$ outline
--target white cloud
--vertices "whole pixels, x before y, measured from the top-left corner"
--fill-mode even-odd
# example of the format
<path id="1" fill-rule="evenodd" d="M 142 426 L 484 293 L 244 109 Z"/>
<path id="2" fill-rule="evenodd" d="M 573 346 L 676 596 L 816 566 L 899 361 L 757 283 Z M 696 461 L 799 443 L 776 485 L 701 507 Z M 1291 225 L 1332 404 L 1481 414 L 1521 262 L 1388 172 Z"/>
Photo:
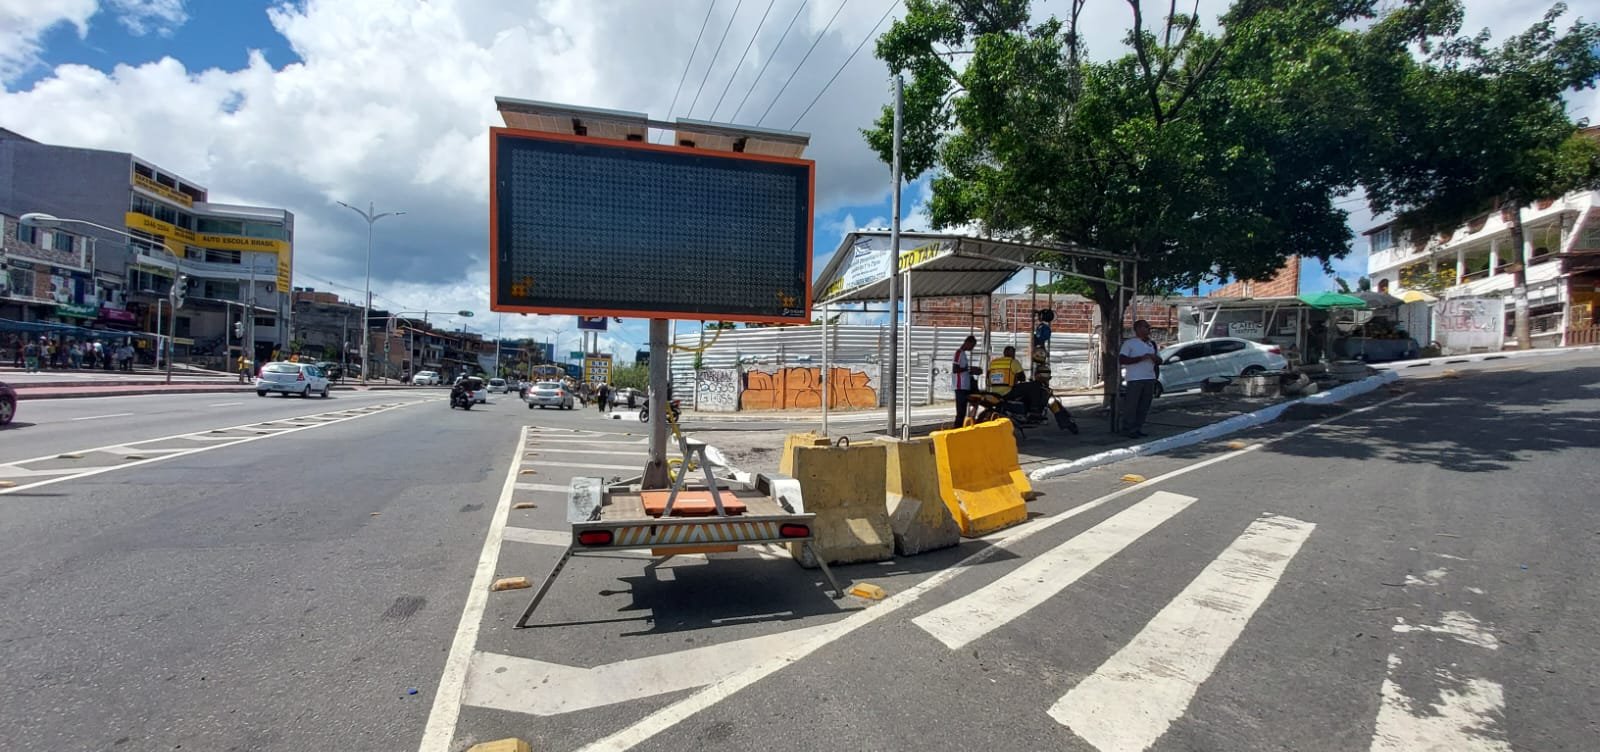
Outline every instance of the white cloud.
<path id="1" fill-rule="evenodd" d="M 188 17 L 184 7 L 184 0 L 109 0 L 111 6 L 117 15 L 117 19 L 132 36 L 140 36 L 153 33 L 163 36 L 170 36 L 173 31 L 184 23 Z"/>
<path id="2" fill-rule="evenodd" d="M 89 20 L 97 10 L 97 0 L 0 0 L 0 82 L 7 82 L 38 64 L 41 38 L 47 31 L 62 23 L 73 25 L 80 37 L 87 34 Z"/>

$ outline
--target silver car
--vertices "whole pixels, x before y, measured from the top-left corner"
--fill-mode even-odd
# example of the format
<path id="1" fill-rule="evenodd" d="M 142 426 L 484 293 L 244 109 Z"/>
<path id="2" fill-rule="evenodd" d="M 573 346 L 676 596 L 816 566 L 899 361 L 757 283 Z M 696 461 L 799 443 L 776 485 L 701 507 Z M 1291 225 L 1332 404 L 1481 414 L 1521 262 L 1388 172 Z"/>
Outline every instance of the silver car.
<path id="1" fill-rule="evenodd" d="M 574 409 L 574 395 L 558 382 L 539 382 L 529 390 L 526 400 L 529 409 L 551 407 L 569 410 Z"/>
<path id="2" fill-rule="evenodd" d="M 285 395 L 297 395 L 304 398 L 316 393 L 321 399 L 329 396 L 330 383 L 323 371 L 314 365 L 306 363 L 282 362 L 274 362 L 265 365 L 255 383 L 255 389 L 258 396 L 265 397 L 270 391 Z"/>

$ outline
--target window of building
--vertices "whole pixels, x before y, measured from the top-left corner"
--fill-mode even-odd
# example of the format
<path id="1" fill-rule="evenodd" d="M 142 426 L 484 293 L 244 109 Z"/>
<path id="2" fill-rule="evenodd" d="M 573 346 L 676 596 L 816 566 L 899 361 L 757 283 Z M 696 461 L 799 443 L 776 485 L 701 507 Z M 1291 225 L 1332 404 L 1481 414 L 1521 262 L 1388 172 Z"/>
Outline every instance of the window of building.
<path id="1" fill-rule="evenodd" d="M 8 287 L 11 295 L 22 297 L 32 297 L 33 293 L 35 276 L 33 270 L 26 270 L 13 268 L 8 270 Z"/>
<path id="2" fill-rule="evenodd" d="M 52 248 L 57 251 L 72 252 L 74 247 L 74 237 L 64 232 L 56 232 L 52 234 Z"/>
<path id="3" fill-rule="evenodd" d="M 148 178 L 154 179 L 154 173 L 150 167 L 140 164 L 135 164 L 133 168 L 135 174 Z"/>
<path id="4" fill-rule="evenodd" d="M 286 239 L 285 229 L 280 225 L 256 222 L 244 222 L 243 233 L 246 237 L 282 240 Z"/>
<path id="5" fill-rule="evenodd" d="M 20 242 L 32 245 L 37 243 L 38 230 L 34 227 L 25 225 L 19 222 L 16 225 L 15 236 Z"/>
<path id="6" fill-rule="evenodd" d="M 241 255 L 239 251 L 208 249 L 204 255 L 204 260 L 209 262 L 220 263 L 237 264 L 241 263 Z"/>
<path id="7" fill-rule="evenodd" d="M 240 286 L 239 282 L 223 281 L 206 281 L 203 286 L 202 297 L 234 301 L 240 299 Z"/>
<path id="8" fill-rule="evenodd" d="M 221 234 L 238 235 L 243 235 L 243 225 L 242 221 L 205 217 L 199 217 L 196 223 L 197 232 Z"/>
<path id="9" fill-rule="evenodd" d="M 255 326 L 259 328 L 274 328 L 276 325 L 275 317 L 266 316 L 268 317 L 257 316 L 255 319 Z"/>
<path id="10" fill-rule="evenodd" d="M 194 227 L 194 219 L 193 215 L 180 211 L 175 212 L 177 216 L 175 224 L 180 227 L 192 230 Z"/>
<path id="11" fill-rule="evenodd" d="M 155 178 L 156 182 L 159 184 L 175 190 L 178 188 L 176 179 L 167 175 L 158 173 Z"/>
<path id="12" fill-rule="evenodd" d="M 191 336 L 191 318 L 184 316 L 178 316 L 174 323 L 175 329 L 174 336 L 187 338 Z"/>
<path id="13" fill-rule="evenodd" d="M 1394 243 L 1393 232 L 1392 228 L 1386 227 L 1370 235 L 1370 252 L 1379 252 L 1393 247 Z"/>

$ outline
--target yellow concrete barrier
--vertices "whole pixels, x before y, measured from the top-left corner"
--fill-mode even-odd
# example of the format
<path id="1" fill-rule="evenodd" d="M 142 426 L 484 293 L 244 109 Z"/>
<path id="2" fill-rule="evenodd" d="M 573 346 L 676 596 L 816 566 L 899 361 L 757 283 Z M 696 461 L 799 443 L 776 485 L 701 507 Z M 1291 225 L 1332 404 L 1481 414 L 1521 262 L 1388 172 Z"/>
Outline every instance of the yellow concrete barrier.
<path id="1" fill-rule="evenodd" d="M 887 437 L 876 440 L 886 447 L 886 504 L 889 514 L 896 555 L 908 556 L 954 546 L 960 542 L 961 531 L 941 498 L 938 469 L 933 441 L 926 437 L 903 440 Z"/>
<path id="2" fill-rule="evenodd" d="M 844 447 L 796 445 L 792 447 L 788 474 L 800 483 L 804 512 L 817 515 L 812 523 L 813 542 L 811 549 L 828 564 L 882 561 L 893 558 L 894 546 L 885 497 L 885 447 L 870 443 Z M 803 567 L 813 568 L 817 563 L 801 544 L 789 544 L 790 552 Z"/>
<path id="3" fill-rule="evenodd" d="M 808 432 L 786 435 L 780 461 L 779 474 L 793 476 L 794 449 L 799 446 L 818 447 L 830 446 L 831 442 L 827 437 Z"/>
<path id="4" fill-rule="evenodd" d="M 964 536 L 978 536 L 1022 522 L 1027 518 L 1025 501 L 1033 489 L 1020 468 L 1012 423 L 1002 419 L 932 433 L 940 496 Z"/>

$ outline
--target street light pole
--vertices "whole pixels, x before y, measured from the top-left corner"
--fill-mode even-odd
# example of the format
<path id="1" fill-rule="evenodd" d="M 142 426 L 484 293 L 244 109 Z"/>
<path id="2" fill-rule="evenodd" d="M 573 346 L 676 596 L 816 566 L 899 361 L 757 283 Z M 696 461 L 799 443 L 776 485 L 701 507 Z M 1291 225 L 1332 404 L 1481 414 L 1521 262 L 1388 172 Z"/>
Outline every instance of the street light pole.
<path id="1" fill-rule="evenodd" d="M 373 234 L 373 227 L 378 220 L 390 216 L 397 216 L 407 213 L 403 211 L 376 213 L 374 205 L 370 201 L 368 209 L 364 211 L 339 200 L 340 205 L 357 213 L 367 222 L 369 230 L 366 259 L 366 277 L 362 325 L 361 353 L 362 379 L 364 384 L 368 381 L 369 375 L 370 311 L 371 295 L 371 277 Z"/>

